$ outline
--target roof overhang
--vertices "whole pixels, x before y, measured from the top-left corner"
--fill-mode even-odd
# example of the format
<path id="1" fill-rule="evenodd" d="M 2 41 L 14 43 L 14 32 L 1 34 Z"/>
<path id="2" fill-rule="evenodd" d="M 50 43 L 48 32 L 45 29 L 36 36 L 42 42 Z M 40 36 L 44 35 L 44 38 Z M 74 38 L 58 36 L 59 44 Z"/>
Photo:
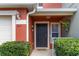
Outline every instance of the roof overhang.
<path id="1" fill-rule="evenodd" d="M 30 7 L 36 4 L 32 3 L 2 3 L 1 5 L 0 3 L 0 8 L 15 8 L 26 7 L 24 8 L 29 7 Z"/>
<path id="2" fill-rule="evenodd" d="M 17 15 L 19 13 L 15 10 L 11 10 L 7 11 L 0 11 L 0 15 Z"/>
<path id="3" fill-rule="evenodd" d="M 30 12 L 31 11 L 33 10 L 33 7 L 34 9 L 36 4 L 34 3 L 0 3 L 0 8 L 28 8 Z"/>
<path id="4" fill-rule="evenodd" d="M 38 16 L 47 15 L 74 15 L 74 13 L 78 10 L 75 8 L 55 8 L 53 9 L 37 9 L 35 13 L 31 14 L 34 16 Z"/>

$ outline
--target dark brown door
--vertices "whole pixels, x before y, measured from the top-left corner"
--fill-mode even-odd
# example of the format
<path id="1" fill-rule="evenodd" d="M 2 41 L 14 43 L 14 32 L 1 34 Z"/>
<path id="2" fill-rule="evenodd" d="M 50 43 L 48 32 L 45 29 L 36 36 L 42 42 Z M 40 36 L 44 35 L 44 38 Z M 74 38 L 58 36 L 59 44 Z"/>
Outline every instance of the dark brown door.
<path id="1" fill-rule="evenodd" d="M 48 47 L 48 28 L 47 24 L 36 24 L 36 47 L 40 47 L 38 48 L 43 47 Z"/>

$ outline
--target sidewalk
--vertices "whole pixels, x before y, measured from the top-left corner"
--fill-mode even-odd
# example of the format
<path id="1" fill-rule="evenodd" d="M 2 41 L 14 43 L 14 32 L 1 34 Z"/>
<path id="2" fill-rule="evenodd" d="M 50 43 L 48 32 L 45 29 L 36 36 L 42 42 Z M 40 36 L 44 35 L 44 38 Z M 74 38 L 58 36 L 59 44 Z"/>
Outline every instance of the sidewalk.
<path id="1" fill-rule="evenodd" d="M 33 50 L 32 54 L 29 56 L 55 56 L 54 50 L 52 49 L 38 49 L 36 50 L 37 49 Z"/>

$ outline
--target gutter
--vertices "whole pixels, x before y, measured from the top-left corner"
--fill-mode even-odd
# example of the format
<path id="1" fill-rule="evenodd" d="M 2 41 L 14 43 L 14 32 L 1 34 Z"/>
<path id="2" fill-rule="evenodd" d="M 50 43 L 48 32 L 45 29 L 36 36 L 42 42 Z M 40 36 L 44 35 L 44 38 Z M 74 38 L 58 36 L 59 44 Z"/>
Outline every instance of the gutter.
<path id="1" fill-rule="evenodd" d="M 37 9 L 37 12 L 76 12 L 78 10 L 75 8 L 55 8 L 51 9 Z"/>
<path id="2" fill-rule="evenodd" d="M 29 12 L 26 17 L 27 17 L 26 20 L 27 24 L 26 25 L 26 32 L 27 36 L 26 37 L 26 41 L 29 42 L 29 15 L 35 13 L 36 11 L 36 9 L 33 9 L 33 11 Z"/>

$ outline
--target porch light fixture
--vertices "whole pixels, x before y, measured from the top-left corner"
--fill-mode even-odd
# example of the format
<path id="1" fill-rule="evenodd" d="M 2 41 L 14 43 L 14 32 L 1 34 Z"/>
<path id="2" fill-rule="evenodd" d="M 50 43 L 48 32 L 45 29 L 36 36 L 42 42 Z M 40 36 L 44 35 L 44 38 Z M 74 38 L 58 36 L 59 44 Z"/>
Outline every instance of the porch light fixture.
<path id="1" fill-rule="evenodd" d="M 34 31 L 34 26 L 32 24 L 32 31 Z"/>
<path id="2" fill-rule="evenodd" d="M 34 30 L 34 26 L 32 24 L 32 32 Z"/>
<path id="3" fill-rule="evenodd" d="M 33 28 L 34 28 L 33 24 L 32 27 Z"/>

